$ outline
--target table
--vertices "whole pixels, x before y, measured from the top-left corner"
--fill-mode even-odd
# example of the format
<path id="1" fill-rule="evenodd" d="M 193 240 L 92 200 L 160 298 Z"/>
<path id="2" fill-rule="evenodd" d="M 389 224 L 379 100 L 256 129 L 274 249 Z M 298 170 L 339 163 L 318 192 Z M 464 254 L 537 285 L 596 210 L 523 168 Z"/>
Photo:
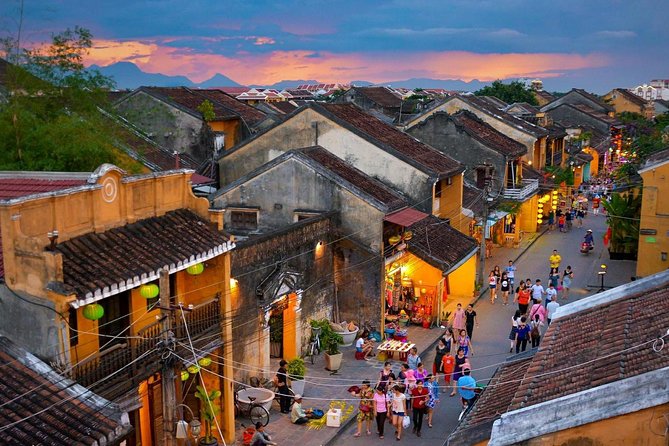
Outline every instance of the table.
<path id="1" fill-rule="evenodd" d="M 386 340 L 380 344 L 377 348 L 380 352 L 385 352 L 391 359 L 396 351 L 399 356 L 399 361 L 406 361 L 409 352 L 416 344 L 408 342 L 403 342 L 396 340 Z"/>

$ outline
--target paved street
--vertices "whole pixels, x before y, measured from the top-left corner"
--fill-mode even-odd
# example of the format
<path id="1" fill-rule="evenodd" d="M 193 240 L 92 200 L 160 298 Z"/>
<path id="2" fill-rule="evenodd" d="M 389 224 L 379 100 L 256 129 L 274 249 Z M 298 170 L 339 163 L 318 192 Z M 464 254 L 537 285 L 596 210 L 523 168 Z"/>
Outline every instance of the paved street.
<path id="1" fill-rule="evenodd" d="M 605 216 L 588 214 L 582 229 L 574 227 L 571 232 L 561 233 L 556 230 L 542 235 L 516 263 L 518 270 L 515 277 L 531 278 L 533 282 L 539 277 L 545 284 L 549 270 L 548 259 L 553 249 L 559 249 L 563 260 L 560 269 L 570 265 L 574 271 L 574 281 L 569 302 L 586 297 L 595 293 L 599 287 L 599 278 L 597 274 L 602 263 L 608 266 L 604 284 L 616 286 L 628 282 L 635 269 L 635 262 L 627 261 L 609 261 L 608 254 L 601 241 L 606 229 Z M 490 305 L 488 292 L 478 300 L 475 306 L 478 315 L 480 327 L 475 328 L 473 338 L 474 356 L 470 359 L 475 370 L 473 374 L 476 379 L 485 381 L 491 377 L 499 363 L 508 358 L 510 320 L 516 308 L 512 305 L 504 306 L 499 301 L 494 305 Z M 421 439 L 410 433 L 404 435 L 401 442 L 395 441 L 392 435 L 387 435 L 384 440 L 379 440 L 376 436 L 353 438 L 355 426 L 351 425 L 346 429 L 330 444 L 337 445 L 408 444 L 417 445 L 441 445 L 455 427 L 460 407 L 457 397 L 449 398 L 446 393 L 437 407 L 432 430 L 425 427 Z M 492 258 L 487 260 L 486 266 L 487 272 L 497 264 L 504 268 L 515 249 L 496 249 Z M 589 227 L 594 231 L 596 249 L 588 257 L 579 253 L 579 246 L 585 232 Z M 421 358 L 428 364 L 432 364 L 433 352 Z M 561 305 L 567 303 L 561 300 Z"/>

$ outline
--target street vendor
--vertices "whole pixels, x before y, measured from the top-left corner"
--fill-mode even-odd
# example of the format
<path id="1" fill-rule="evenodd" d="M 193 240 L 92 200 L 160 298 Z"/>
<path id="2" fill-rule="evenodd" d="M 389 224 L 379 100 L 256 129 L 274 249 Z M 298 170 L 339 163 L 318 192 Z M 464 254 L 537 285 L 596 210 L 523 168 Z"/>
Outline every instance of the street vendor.
<path id="1" fill-rule="evenodd" d="M 311 408 L 305 411 L 302 407 L 302 396 L 299 394 L 295 394 L 294 401 L 291 412 L 291 423 L 300 425 L 307 423 L 309 419 L 314 418 Z"/>

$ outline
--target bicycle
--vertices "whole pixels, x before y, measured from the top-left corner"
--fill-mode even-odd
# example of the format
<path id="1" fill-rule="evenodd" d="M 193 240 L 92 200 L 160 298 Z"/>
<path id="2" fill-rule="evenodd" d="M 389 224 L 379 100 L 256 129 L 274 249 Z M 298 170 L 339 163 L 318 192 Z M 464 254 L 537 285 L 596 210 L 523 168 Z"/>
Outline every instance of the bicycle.
<path id="1" fill-rule="evenodd" d="M 315 356 L 321 353 L 321 345 L 319 336 L 322 329 L 317 327 L 312 327 L 312 340 L 309 345 L 307 352 L 307 356 L 309 356 L 312 366 L 315 362 Z"/>
<path id="2" fill-rule="evenodd" d="M 255 403 L 256 397 L 248 396 L 249 403 L 240 403 L 238 396 L 238 391 L 235 389 L 234 396 L 235 416 L 238 416 L 243 413 L 254 424 L 259 422 L 265 427 L 269 422 L 269 413 L 262 405 Z"/>

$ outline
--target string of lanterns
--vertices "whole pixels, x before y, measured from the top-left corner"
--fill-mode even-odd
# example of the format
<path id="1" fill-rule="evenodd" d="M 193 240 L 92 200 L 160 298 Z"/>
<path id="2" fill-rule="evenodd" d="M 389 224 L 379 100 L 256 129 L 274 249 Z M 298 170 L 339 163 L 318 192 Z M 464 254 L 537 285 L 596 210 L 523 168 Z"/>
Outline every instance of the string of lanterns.
<path id="1" fill-rule="evenodd" d="M 542 225 L 544 216 L 544 208 L 549 206 L 549 201 L 552 211 L 556 211 L 558 203 L 558 190 L 553 190 L 551 194 L 547 194 L 538 200 L 538 205 L 537 223 Z"/>
<path id="2" fill-rule="evenodd" d="M 87 304 L 83 309 L 83 314 L 84 318 L 94 321 L 101 319 L 104 315 L 104 308 L 98 303 Z M 160 293 L 160 289 L 158 285 L 151 283 L 147 284 L 141 285 L 139 290 L 140 296 L 146 299 L 155 299 Z M 190 275 L 199 275 L 203 273 L 205 267 L 203 263 L 200 262 L 188 267 L 185 271 Z"/>

